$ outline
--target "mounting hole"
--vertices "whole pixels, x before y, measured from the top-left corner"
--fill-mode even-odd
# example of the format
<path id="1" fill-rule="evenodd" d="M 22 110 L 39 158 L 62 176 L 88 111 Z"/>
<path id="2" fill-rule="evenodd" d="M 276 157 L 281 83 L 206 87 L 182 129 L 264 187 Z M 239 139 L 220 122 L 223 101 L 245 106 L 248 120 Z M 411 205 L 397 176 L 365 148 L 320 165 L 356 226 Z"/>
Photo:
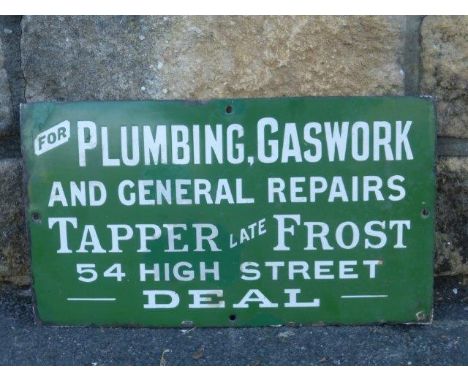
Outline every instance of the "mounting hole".
<path id="1" fill-rule="evenodd" d="M 423 208 L 421 211 L 421 215 L 424 219 L 425 218 L 429 217 L 430 213 L 428 209 L 427 208 Z"/>
<path id="2" fill-rule="evenodd" d="M 234 314 L 230 314 L 232 315 L 229 315 L 229 320 L 231 321 L 235 321 L 237 318 L 238 317 Z"/>
<path id="3" fill-rule="evenodd" d="M 33 212 L 31 215 L 33 221 L 37 223 L 41 222 L 41 216 L 39 212 Z"/>
<path id="4" fill-rule="evenodd" d="M 233 110 L 233 107 L 231 105 L 227 105 L 225 110 L 227 114 L 231 114 Z"/>
<path id="5" fill-rule="evenodd" d="M 422 311 L 420 311 L 416 313 L 416 317 L 417 321 L 424 321 L 426 318 L 426 314 Z"/>

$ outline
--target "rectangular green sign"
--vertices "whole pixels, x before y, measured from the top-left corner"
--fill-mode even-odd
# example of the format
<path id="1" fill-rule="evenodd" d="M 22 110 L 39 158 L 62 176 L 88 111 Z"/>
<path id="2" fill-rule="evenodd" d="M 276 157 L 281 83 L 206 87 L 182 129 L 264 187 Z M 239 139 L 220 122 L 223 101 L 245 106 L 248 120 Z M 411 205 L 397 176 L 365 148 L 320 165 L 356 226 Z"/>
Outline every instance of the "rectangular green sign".
<path id="1" fill-rule="evenodd" d="M 161 101 L 34 103 L 21 106 L 22 147 L 25 160 L 28 202 L 27 210 L 37 315 L 43 322 L 62 325 L 225 326 L 252 326 L 286 324 L 351 324 L 393 322 L 431 322 L 432 312 L 435 177 L 434 173 L 435 119 L 432 100 L 414 97 L 302 97 L 294 98 L 232 99 L 205 101 Z"/>

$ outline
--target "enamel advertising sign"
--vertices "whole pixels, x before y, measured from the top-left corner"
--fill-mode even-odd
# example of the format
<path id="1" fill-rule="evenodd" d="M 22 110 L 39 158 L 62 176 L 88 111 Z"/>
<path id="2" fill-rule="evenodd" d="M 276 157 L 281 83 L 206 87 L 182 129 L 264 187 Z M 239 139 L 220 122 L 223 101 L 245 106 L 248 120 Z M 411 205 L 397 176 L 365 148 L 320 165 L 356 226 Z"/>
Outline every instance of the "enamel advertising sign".
<path id="1" fill-rule="evenodd" d="M 435 122 L 432 100 L 414 97 L 301 97 L 293 98 L 231 99 L 204 101 L 161 101 L 34 103 L 21 106 L 22 141 L 28 202 L 27 211 L 37 316 L 42 322 L 60 325 L 193 326 L 260 326 L 286 324 L 354 324 L 392 322 L 431 322 L 432 310 L 435 178 L 434 174 Z"/>

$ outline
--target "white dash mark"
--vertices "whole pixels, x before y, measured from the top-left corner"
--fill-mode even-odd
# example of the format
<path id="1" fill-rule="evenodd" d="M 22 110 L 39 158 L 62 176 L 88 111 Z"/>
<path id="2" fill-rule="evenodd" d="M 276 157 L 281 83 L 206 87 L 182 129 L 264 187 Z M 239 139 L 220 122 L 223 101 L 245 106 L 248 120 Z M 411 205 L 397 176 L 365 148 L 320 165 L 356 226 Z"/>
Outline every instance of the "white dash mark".
<path id="1" fill-rule="evenodd" d="M 116 301 L 116 298 L 67 298 L 68 301 Z"/>
<path id="2" fill-rule="evenodd" d="M 386 298 L 389 296 L 387 295 L 344 295 L 340 297 L 344 299 L 348 299 L 371 298 Z"/>

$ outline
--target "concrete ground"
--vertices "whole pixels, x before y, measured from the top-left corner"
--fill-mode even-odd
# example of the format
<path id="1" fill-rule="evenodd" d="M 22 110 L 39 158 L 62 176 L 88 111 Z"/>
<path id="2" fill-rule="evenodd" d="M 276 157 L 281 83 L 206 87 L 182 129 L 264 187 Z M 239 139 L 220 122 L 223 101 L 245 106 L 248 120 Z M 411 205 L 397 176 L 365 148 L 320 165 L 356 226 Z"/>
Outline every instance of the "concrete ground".
<path id="1" fill-rule="evenodd" d="M 39 325 L 34 321 L 30 291 L 0 284 L 0 365 L 7 365 L 468 365 L 468 303 L 467 288 L 457 278 L 437 278 L 435 289 L 434 323 L 421 326 L 403 325 L 303 327 L 204 329 L 87 328 L 71 327 L 54 327 Z"/>

